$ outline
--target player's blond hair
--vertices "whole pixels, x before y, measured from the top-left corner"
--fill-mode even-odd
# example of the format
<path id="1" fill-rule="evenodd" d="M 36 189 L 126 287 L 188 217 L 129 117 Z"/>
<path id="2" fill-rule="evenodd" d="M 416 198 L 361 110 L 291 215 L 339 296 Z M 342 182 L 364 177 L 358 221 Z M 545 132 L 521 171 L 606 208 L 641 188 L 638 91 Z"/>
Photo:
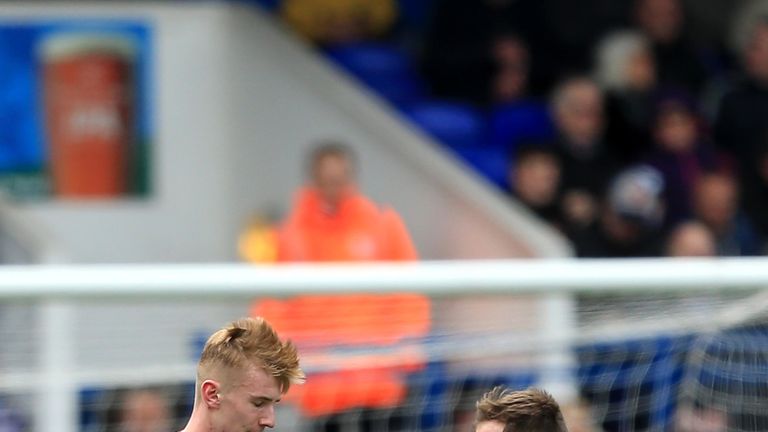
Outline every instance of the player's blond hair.
<path id="1" fill-rule="evenodd" d="M 296 347 L 289 341 L 281 341 L 276 332 L 263 318 L 244 318 L 234 321 L 211 335 L 205 345 L 198 366 L 198 380 L 204 380 L 206 375 L 221 369 L 230 370 L 241 370 L 251 365 L 263 368 L 270 375 L 276 378 L 283 393 L 287 392 L 291 384 L 303 383 L 306 377 L 300 367 Z"/>
<path id="2" fill-rule="evenodd" d="M 497 421 L 505 425 L 504 432 L 517 432 L 521 431 L 534 432 L 568 432 L 559 406 L 552 396 L 540 389 L 530 389 L 522 391 L 512 391 L 503 387 L 499 386 L 486 393 L 476 404 L 476 423 L 487 421 Z"/>

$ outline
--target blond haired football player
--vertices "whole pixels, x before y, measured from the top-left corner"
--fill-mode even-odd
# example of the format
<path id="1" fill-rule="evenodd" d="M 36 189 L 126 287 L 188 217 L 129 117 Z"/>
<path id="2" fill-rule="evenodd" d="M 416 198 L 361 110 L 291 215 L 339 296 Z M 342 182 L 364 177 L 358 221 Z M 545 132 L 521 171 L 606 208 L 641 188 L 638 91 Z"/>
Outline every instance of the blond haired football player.
<path id="1" fill-rule="evenodd" d="M 543 390 L 535 389 L 530 389 L 522 391 L 514 391 L 498 386 L 487 393 L 476 403 L 476 419 L 475 432 L 568 432 L 559 406 L 552 396 Z"/>
<path id="2" fill-rule="evenodd" d="M 205 345 L 198 365 L 194 408 L 190 419 L 182 432 L 259 432 L 275 426 L 275 406 L 286 392 L 291 384 L 304 382 L 305 376 L 300 368 L 296 349 L 291 342 L 283 342 L 269 324 L 261 318 L 245 318 L 233 322 L 211 335 Z"/>

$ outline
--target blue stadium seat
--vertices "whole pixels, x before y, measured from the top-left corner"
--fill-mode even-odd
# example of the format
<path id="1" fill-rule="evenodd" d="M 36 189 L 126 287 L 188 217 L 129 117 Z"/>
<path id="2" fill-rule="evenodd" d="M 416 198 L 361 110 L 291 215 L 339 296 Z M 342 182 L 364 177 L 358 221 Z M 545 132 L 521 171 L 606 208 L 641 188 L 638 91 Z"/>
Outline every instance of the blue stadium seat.
<path id="1" fill-rule="evenodd" d="M 410 58 L 396 47 L 384 44 L 368 43 L 355 43 L 332 47 L 326 50 L 327 56 L 346 71 L 360 80 L 377 93 L 398 107 L 402 107 L 417 101 L 424 95 L 424 85 L 416 70 L 415 66 Z"/>
<path id="2" fill-rule="evenodd" d="M 602 429 L 606 431 L 635 430 L 670 430 L 674 418 L 676 394 L 684 373 L 684 359 L 692 340 L 690 336 L 662 336 L 653 338 L 600 343 L 581 347 L 575 351 L 580 362 L 577 373 L 581 387 L 581 393 L 589 400 L 597 400 L 607 404 L 608 415 L 603 419 Z M 635 406 L 638 397 L 646 402 L 640 406 Z"/>
<path id="3" fill-rule="evenodd" d="M 477 170 L 487 179 L 492 183 L 505 190 L 508 189 L 507 172 L 508 174 L 509 157 L 505 149 L 501 149 L 496 147 L 466 147 L 454 149 L 457 154 L 469 165 Z"/>
<path id="4" fill-rule="evenodd" d="M 403 113 L 422 129 L 449 148 L 471 148 L 483 145 L 486 132 L 486 119 L 480 111 L 469 105 L 458 103 L 438 101 L 430 101 L 417 104 L 406 108 Z"/>
<path id="5" fill-rule="evenodd" d="M 104 402 L 105 393 L 105 389 L 94 387 L 90 387 L 79 390 L 80 422 L 80 426 L 81 430 L 95 430 L 100 424 L 104 422 L 105 400 Z"/>
<path id="6" fill-rule="evenodd" d="M 489 144 L 495 147 L 504 148 L 509 152 L 522 142 L 527 141 L 545 142 L 554 139 L 555 131 L 548 109 L 544 104 L 534 101 L 527 100 L 510 104 L 500 105 L 492 110 L 489 121 Z"/>

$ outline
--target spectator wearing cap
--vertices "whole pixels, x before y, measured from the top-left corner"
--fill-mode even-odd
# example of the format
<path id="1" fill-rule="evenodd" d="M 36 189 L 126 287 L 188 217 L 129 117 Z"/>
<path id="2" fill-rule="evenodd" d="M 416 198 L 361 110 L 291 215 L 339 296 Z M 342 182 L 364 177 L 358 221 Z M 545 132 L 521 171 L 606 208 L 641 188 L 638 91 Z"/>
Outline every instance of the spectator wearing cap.
<path id="1" fill-rule="evenodd" d="M 607 193 L 606 202 L 599 220 L 584 229 L 574 230 L 569 233 L 579 257 L 597 257 L 608 258 L 631 257 L 647 257 L 660 255 L 662 233 L 661 228 L 664 212 L 664 207 L 661 197 L 664 187 L 663 176 L 651 167 L 642 165 L 628 168 L 620 173 L 612 182 Z"/>
<path id="2" fill-rule="evenodd" d="M 656 68 L 649 40 L 642 33 L 630 30 L 622 30 L 608 35 L 600 43 L 597 48 L 594 74 L 597 81 L 606 93 L 606 115 L 607 119 L 606 140 L 621 149 L 620 156 L 623 162 L 632 163 L 648 152 L 651 141 L 650 132 L 656 83 Z"/>
<path id="3" fill-rule="evenodd" d="M 594 81 L 586 77 L 572 77 L 562 82 L 555 90 L 552 97 L 551 108 L 558 135 L 554 146 L 558 151 L 562 166 L 562 195 L 564 215 L 567 223 L 582 226 L 589 225 L 597 215 L 599 201 L 611 177 L 616 171 L 617 161 L 603 137 L 605 121 L 603 106 L 603 93 Z"/>
<path id="4" fill-rule="evenodd" d="M 660 96 L 656 103 L 653 132 L 655 148 L 648 158 L 648 163 L 662 173 L 666 187 L 664 197 L 666 212 L 665 226 L 671 227 L 692 217 L 692 197 L 697 179 L 706 172 L 714 170 L 717 166 L 717 159 L 713 148 L 703 138 L 698 117 L 693 102 L 684 92 L 668 91 Z"/>

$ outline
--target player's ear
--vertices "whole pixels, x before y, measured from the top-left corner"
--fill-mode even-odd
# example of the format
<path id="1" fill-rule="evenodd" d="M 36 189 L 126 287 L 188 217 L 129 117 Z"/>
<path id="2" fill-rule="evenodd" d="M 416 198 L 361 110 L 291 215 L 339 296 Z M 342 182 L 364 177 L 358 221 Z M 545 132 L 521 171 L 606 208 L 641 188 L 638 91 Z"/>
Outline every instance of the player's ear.
<path id="1" fill-rule="evenodd" d="M 210 408 L 215 409 L 219 407 L 220 403 L 220 395 L 221 385 L 217 381 L 211 380 L 205 380 L 201 385 L 201 391 L 202 399 L 206 406 Z"/>

